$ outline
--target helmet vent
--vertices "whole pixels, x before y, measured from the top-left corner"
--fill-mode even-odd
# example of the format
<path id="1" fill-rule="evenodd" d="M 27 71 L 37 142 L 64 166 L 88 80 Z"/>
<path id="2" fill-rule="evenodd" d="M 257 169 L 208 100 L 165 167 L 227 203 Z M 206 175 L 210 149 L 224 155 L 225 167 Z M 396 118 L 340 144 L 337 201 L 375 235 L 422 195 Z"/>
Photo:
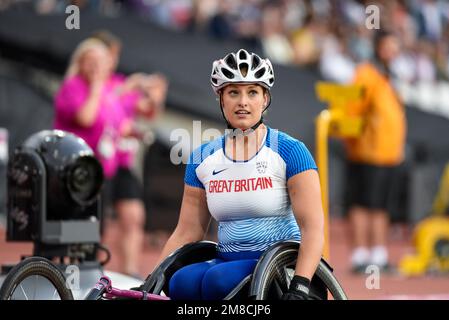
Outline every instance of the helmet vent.
<path id="1" fill-rule="evenodd" d="M 262 68 L 255 73 L 255 77 L 258 79 L 262 77 L 264 74 L 266 70 L 265 68 Z"/>
<path id="2" fill-rule="evenodd" d="M 246 50 L 240 50 L 239 55 L 239 59 L 244 60 L 248 59 L 247 58 L 247 55 L 245 51 Z"/>
<path id="3" fill-rule="evenodd" d="M 260 64 L 260 60 L 258 56 L 253 54 L 252 57 L 252 66 L 251 70 L 255 70 Z"/>
<path id="4" fill-rule="evenodd" d="M 232 79 L 234 78 L 234 74 L 230 71 L 224 68 L 221 68 L 222 73 L 227 77 L 227 78 Z"/>
<path id="5" fill-rule="evenodd" d="M 249 67 L 247 63 L 240 63 L 239 68 L 240 72 L 244 78 L 245 76 L 246 78 L 246 76 L 248 72 Z"/>
<path id="6" fill-rule="evenodd" d="M 228 66 L 232 69 L 237 70 L 237 63 L 235 59 L 233 54 L 229 54 L 226 58 L 225 61 Z"/>

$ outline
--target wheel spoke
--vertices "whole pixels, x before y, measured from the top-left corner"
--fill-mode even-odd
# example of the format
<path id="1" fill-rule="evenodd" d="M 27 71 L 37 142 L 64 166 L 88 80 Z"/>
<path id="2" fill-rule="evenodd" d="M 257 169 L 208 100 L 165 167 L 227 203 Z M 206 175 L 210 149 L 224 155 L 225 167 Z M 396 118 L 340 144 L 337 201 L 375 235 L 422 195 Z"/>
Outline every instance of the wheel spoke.
<path id="1" fill-rule="evenodd" d="M 283 273 L 285 284 L 286 282 L 287 287 L 289 287 L 291 280 L 291 278 L 288 271 L 289 271 L 287 267 L 284 267 Z"/>
<path id="2" fill-rule="evenodd" d="M 52 300 L 56 300 L 55 298 L 56 292 L 57 294 L 57 289 L 55 289 L 52 297 Z"/>
<path id="3" fill-rule="evenodd" d="M 20 287 L 27 301 L 28 300 L 29 300 L 27 295 L 26 295 L 25 291 L 22 286 L 22 284 L 20 284 Z"/>
<path id="4" fill-rule="evenodd" d="M 288 289 L 289 281 L 285 266 L 281 268 L 277 268 L 277 273 L 275 277 L 276 280 L 280 289 L 284 291 L 287 291 Z"/>
<path id="5" fill-rule="evenodd" d="M 36 300 L 36 295 L 37 287 L 36 283 L 37 285 L 37 277 L 39 276 L 35 275 L 34 278 L 34 289 L 33 296 L 33 300 Z"/>
<path id="6" fill-rule="evenodd" d="M 276 293 L 276 295 L 277 299 L 281 298 L 281 297 L 286 290 L 283 290 L 280 283 L 279 282 L 279 278 L 275 278 L 274 280 L 273 278 L 273 282 L 272 284 Z"/>

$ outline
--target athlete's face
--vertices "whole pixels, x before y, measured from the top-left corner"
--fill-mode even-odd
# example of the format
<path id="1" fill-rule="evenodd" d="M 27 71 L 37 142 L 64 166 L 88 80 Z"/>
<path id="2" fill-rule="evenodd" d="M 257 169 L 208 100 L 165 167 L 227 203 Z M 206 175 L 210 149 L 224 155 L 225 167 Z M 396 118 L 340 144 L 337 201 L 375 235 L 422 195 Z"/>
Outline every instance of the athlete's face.
<path id="1" fill-rule="evenodd" d="M 228 121 L 234 128 L 238 128 L 244 130 L 250 128 L 259 121 L 268 102 L 268 95 L 260 85 L 252 84 L 231 84 L 223 88 L 221 96 L 223 109 L 225 116 Z"/>

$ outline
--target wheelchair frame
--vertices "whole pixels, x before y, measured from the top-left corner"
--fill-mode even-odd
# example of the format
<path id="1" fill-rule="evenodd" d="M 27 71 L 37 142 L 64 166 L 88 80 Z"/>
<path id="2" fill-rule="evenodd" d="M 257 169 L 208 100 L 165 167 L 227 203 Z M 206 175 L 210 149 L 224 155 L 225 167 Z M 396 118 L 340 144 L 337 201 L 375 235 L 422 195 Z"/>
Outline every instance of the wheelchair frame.
<path id="1" fill-rule="evenodd" d="M 264 300 L 273 298 L 273 290 L 275 293 L 274 298 L 279 298 L 288 288 L 296 263 L 297 255 L 300 243 L 292 240 L 275 243 L 266 250 L 260 258 L 252 275 L 245 277 L 225 298 L 225 300 L 243 299 L 258 300 Z M 140 289 L 149 293 L 158 294 L 164 293 L 169 296 L 168 282 L 171 277 L 178 269 L 189 264 L 210 260 L 216 258 L 217 243 L 210 241 L 201 241 L 188 244 L 178 249 L 169 256 L 157 266 L 154 272 L 147 277 Z M 318 299 L 327 299 L 327 294 L 323 292 L 323 288 L 327 290 L 335 300 L 344 300 L 348 299 L 342 287 L 333 273 L 333 270 L 325 260 L 321 259 L 311 283 L 311 298 Z M 292 275 L 288 274 L 287 268 L 292 269 Z"/>

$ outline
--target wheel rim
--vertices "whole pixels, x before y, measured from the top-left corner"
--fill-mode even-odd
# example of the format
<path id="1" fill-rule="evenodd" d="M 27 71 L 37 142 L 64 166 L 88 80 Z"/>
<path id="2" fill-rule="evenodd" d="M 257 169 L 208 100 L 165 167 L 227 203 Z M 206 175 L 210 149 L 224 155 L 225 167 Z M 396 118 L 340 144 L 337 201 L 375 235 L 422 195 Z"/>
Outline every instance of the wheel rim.
<path id="1" fill-rule="evenodd" d="M 14 288 L 9 296 L 9 300 L 61 300 L 61 297 L 57 289 L 48 279 L 43 276 L 39 275 L 30 275 L 18 283 Z"/>
<path id="2" fill-rule="evenodd" d="M 259 290 L 260 294 L 257 295 L 256 299 L 265 300 L 270 298 L 270 294 L 273 295 L 272 287 L 278 285 L 281 290 L 289 286 L 291 278 L 292 278 L 296 264 L 297 249 L 288 249 L 277 254 L 276 259 L 273 260 L 268 266 L 263 277 L 263 281 L 264 285 L 262 287 L 266 290 Z M 329 293 L 333 299 L 347 299 L 347 298 L 338 282 L 330 271 L 326 269 L 321 262 L 318 266 L 316 274 L 325 284 Z M 312 299 L 320 299 L 319 297 L 311 296 Z"/>

